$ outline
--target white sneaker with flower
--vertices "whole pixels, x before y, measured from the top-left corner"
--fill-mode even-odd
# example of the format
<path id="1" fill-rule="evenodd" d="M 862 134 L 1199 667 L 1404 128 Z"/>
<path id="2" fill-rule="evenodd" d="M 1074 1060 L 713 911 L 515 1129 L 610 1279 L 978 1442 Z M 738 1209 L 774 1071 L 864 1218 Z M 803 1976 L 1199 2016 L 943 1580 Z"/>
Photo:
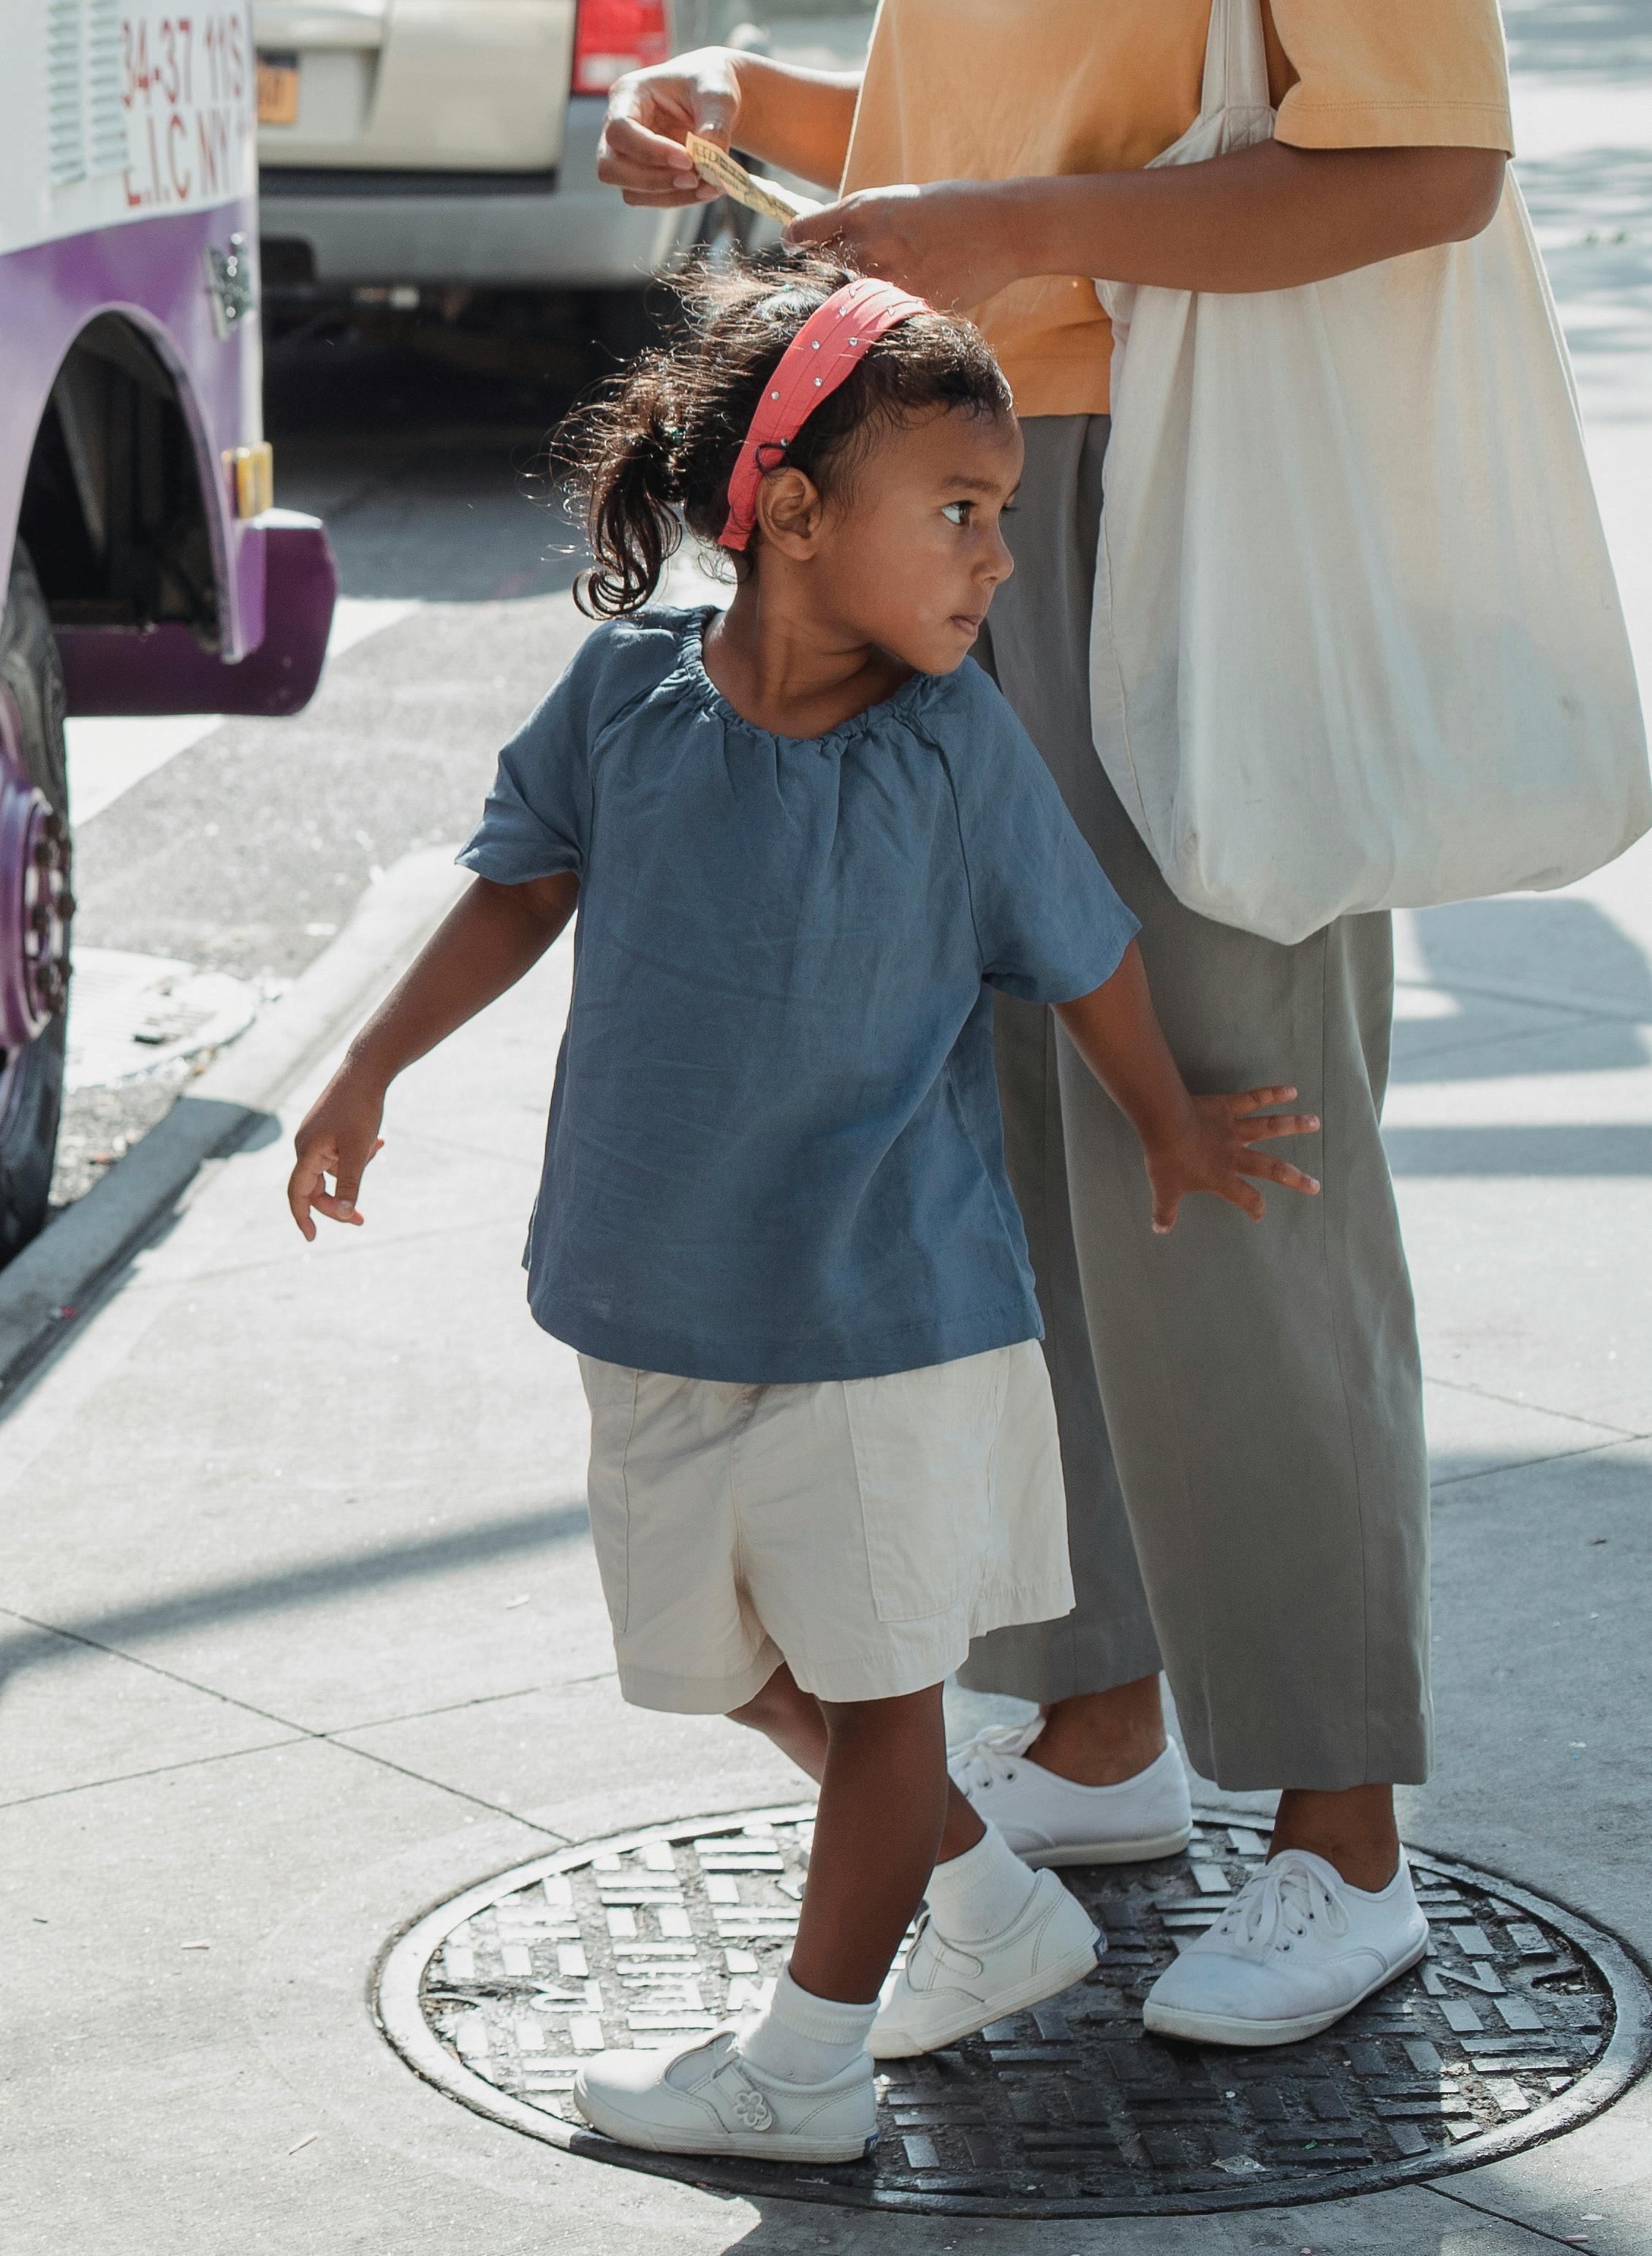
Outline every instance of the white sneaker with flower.
<path id="1" fill-rule="evenodd" d="M 1032 1752 L 1044 1721 L 1037 1716 L 1025 1724 L 990 1727 L 949 1752 L 949 1774 L 981 1817 L 995 1824 L 1016 1853 L 1031 1867 L 1137 1862 L 1175 1855 L 1188 1844 L 1192 1832 L 1191 1800 L 1185 1768 L 1173 1742 L 1145 1769 L 1115 1785 L 1091 1788 L 1067 1780 L 1037 1763 Z"/>
<path id="2" fill-rule="evenodd" d="M 1107 1942 L 1088 1914 L 1051 1872 L 1039 1872 L 1023 1908 L 1002 1933 L 985 1938 L 955 1942 L 940 1934 L 929 1910 L 922 1914 L 903 1968 L 889 1980 L 867 2044 L 874 2060 L 911 2057 L 941 2049 L 997 2020 L 1044 2001 L 1088 1977 L 1105 1951 Z"/>
<path id="3" fill-rule="evenodd" d="M 587 2124 L 615 2140 L 649 2151 L 824 2163 L 859 2160 L 878 2139 L 874 2067 L 865 2053 L 843 2073 L 821 2084 L 800 2084 L 765 2076 L 740 2053 L 737 2029 L 726 2029 L 706 2040 L 676 2050 L 615 2050 L 594 2055 L 577 2073 L 571 2097 Z"/>
<path id="4" fill-rule="evenodd" d="M 1417 1963 L 1427 1950 L 1428 1931 L 1403 1855 L 1392 1881 L 1376 1893 L 1354 1888 L 1324 1858 L 1288 1849 L 1270 1859 L 1238 1891 L 1227 1910 L 1158 1978 L 1145 1999 L 1142 2019 L 1149 2032 L 1199 2042 L 1259 2048 L 1299 2041 L 1323 2032 L 1367 1997 Z"/>

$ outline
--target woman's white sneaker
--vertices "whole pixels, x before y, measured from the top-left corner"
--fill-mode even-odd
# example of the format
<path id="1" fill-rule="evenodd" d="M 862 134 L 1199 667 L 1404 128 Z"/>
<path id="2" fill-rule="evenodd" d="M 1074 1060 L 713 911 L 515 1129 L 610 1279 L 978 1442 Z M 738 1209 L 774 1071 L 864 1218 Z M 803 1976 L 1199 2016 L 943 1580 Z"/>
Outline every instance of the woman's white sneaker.
<path id="1" fill-rule="evenodd" d="M 1298 2041 L 1321 2033 L 1368 1996 L 1417 1963 L 1427 1949 L 1428 1930 L 1402 1855 L 1395 1878 L 1380 1892 L 1361 1891 L 1350 1886 L 1326 1860 L 1309 1852 L 1288 1849 L 1269 1861 L 1236 1894 L 1229 1908 L 1158 1978 L 1144 2000 L 1144 2026 L 1156 2034 L 1200 2042 L 1256 2048 Z"/>
<path id="2" fill-rule="evenodd" d="M 1105 1941 L 1084 1908 L 1051 1872 L 1041 1871 L 1016 1921 L 998 1935 L 967 1943 L 953 1943 L 939 1934 L 929 1912 L 924 1914 L 901 1972 L 892 1978 L 868 2041 L 874 2060 L 915 2056 L 948 2046 L 1005 2016 L 1043 2001 L 1086 1977 L 1106 1949 Z"/>
<path id="3" fill-rule="evenodd" d="M 1037 1717 L 1024 1725 L 991 1727 L 951 1751 L 949 1773 L 981 1817 L 996 1824 L 1017 1855 L 1031 1866 L 1058 1866 L 1142 1861 L 1177 1855 L 1189 1842 L 1193 1829 L 1188 1780 L 1179 1752 L 1173 1742 L 1144 1770 L 1115 1785 L 1091 1788 L 1066 1780 L 1039 1764 L 1029 1752 L 1044 1725 Z"/>
<path id="4" fill-rule="evenodd" d="M 763 2075 L 739 2053 L 737 2032 L 731 2029 L 677 2051 L 614 2051 L 594 2055 L 577 2073 L 571 2097 L 589 2126 L 618 2142 L 651 2151 L 824 2163 L 855 2161 L 869 2151 L 878 2137 L 872 2062 L 863 2054 L 850 2069 L 821 2084 L 797 2084 Z"/>

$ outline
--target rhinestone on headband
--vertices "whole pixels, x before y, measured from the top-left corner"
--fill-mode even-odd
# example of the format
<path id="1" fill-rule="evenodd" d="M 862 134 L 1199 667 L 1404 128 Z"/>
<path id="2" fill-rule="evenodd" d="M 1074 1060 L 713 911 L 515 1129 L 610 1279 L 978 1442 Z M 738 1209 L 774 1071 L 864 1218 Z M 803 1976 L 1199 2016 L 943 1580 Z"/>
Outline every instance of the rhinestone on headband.
<path id="1" fill-rule="evenodd" d="M 832 294 L 805 323 L 780 358 L 770 389 L 760 399 L 729 480 L 728 517 L 719 544 L 738 552 L 747 547 L 755 522 L 756 497 L 763 471 L 791 445 L 814 405 L 812 391 L 829 392 L 847 379 L 865 353 L 888 328 L 904 320 L 933 310 L 923 300 L 874 278 L 859 278 Z M 821 371 L 804 383 L 803 370 L 825 345 L 828 354 Z M 840 324 L 856 315 L 856 333 L 846 336 Z"/>

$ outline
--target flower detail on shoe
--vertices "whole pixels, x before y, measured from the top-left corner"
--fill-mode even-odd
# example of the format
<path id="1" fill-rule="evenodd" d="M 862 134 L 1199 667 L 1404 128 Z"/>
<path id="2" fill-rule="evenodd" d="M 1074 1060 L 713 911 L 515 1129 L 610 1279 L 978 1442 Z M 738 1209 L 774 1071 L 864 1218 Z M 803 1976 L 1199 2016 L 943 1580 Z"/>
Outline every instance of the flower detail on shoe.
<path id="1" fill-rule="evenodd" d="M 752 2086 L 746 2086 L 734 2092 L 730 2102 L 731 2111 L 740 2124 L 747 2130 L 756 2132 L 767 2130 L 774 2122 L 773 2108 L 763 2094 Z"/>
<path id="2" fill-rule="evenodd" d="M 871 2061 L 863 2054 L 845 2071 L 818 2084 L 793 2083 L 769 2076 L 739 2054 L 739 2028 L 729 2027 L 671 2050 L 615 2050 L 594 2055 L 581 2062 L 570 2094 L 574 2107 L 592 2128 L 618 2141 L 653 2152 L 755 2156 L 791 2161 L 835 2162 L 860 2160 L 876 2141 L 876 2097 Z"/>

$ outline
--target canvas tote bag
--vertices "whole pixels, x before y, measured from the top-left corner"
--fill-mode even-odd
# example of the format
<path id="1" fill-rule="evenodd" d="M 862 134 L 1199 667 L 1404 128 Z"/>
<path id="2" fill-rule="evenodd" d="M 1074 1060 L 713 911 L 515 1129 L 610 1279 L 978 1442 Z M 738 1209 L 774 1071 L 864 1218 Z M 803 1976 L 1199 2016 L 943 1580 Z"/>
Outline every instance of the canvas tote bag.
<path id="1" fill-rule="evenodd" d="M 1114 786 L 1178 899 L 1201 913 L 1282 941 L 1296 941 L 1343 913 L 1560 885 L 1614 857 L 1652 823 L 1652 790 L 1631 655 L 1587 469 L 1569 364 L 1520 192 L 1510 172 L 1494 223 L 1475 241 L 1409 254 L 1318 285 L 1249 295 L 1096 284 L 1116 338 L 1091 653 L 1094 744 Z M 1271 136 L 1273 121 L 1258 0 L 1213 0 L 1199 118 L 1156 164 L 1195 162 Z"/>

